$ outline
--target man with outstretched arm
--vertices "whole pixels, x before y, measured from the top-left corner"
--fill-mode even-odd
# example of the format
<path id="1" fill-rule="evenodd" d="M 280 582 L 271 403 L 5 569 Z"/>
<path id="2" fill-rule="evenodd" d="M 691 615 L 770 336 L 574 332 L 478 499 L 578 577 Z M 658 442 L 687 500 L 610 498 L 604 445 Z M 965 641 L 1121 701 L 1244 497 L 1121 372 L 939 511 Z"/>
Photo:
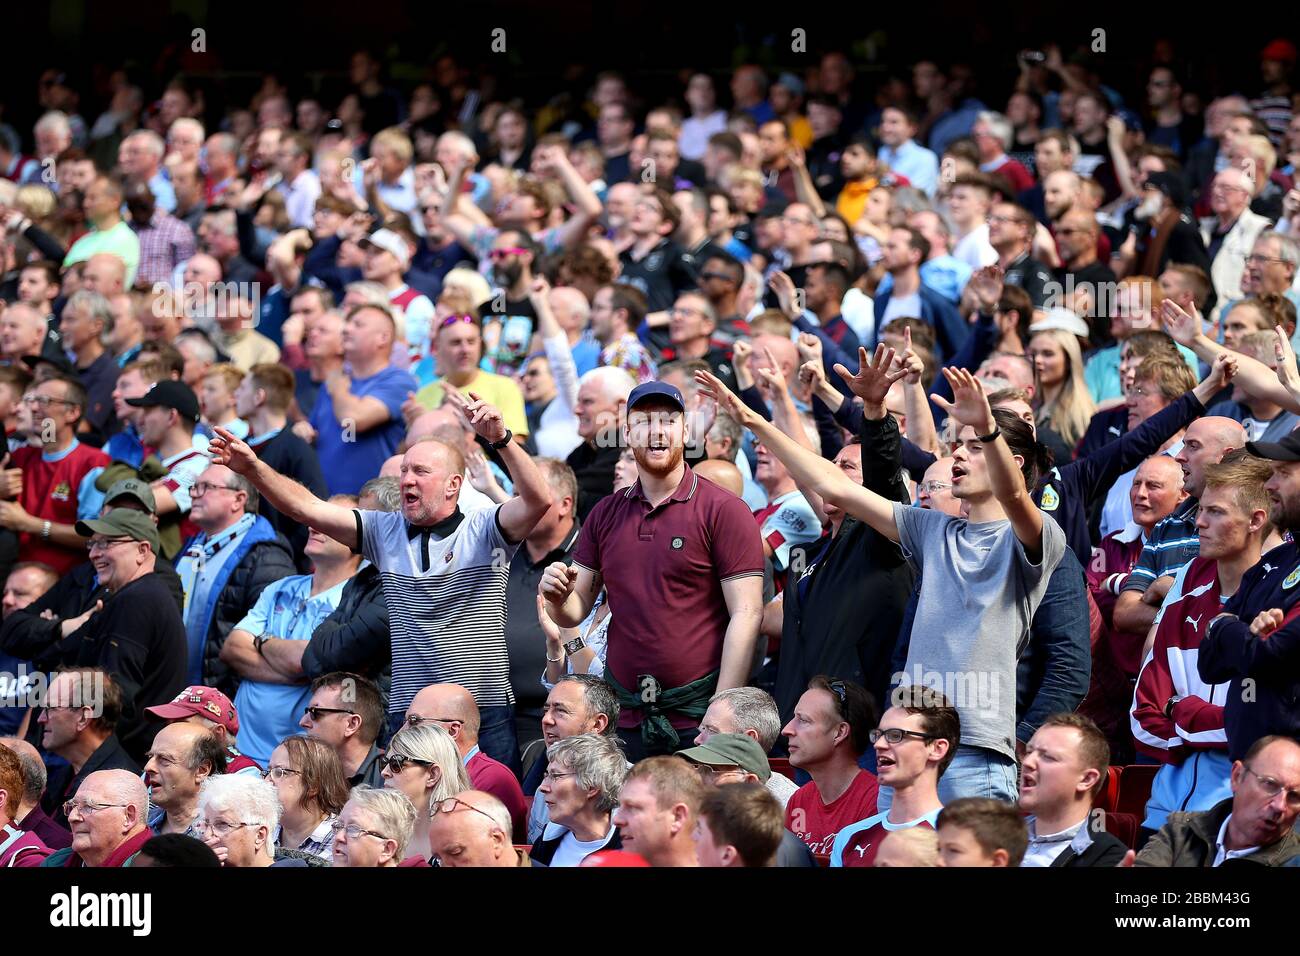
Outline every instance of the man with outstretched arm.
<path id="1" fill-rule="evenodd" d="M 505 633 L 505 594 L 511 556 L 551 505 L 550 488 L 533 462 L 505 426 L 500 411 L 471 392 L 469 400 L 453 396 L 480 438 L 498 451 L 513 480 L 516 496 L 496 507 L 465 514 L 457 507 L 465 468 L 461 451 L 433 438 L 415 442 L 405 453 L 400 468 L 401 502 L 400 512 L 362 511 L 323 501 L 295 482 L 273 471 L 242 441 L 219 427 L 210 447 L 215 459 L 246 476 L 269 502 L 286 515 L 362 553 L 382 574 L 391 623 L 393 675 L 388 711 L 394 730 L 401 725 L 407 707 L 419 689 L 433 683 L 457 683 L 471 690 L 481 711 L 480 748 L 518 772 L 519 764 Z"/>

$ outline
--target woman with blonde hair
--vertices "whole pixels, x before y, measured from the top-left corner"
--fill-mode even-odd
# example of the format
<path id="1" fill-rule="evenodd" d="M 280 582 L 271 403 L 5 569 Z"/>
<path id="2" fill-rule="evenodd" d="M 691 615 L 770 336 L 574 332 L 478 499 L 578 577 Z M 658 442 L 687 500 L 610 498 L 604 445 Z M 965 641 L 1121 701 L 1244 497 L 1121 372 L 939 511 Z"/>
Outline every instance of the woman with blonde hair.
<path id="1" fill-rule="evenodd" d="M 406 726 L 393 736 L 386 754 L 381 760 L 384 788 L 399 791 L 407 796 L 417 810 L 415 825 L 406 853 L 428 859 L 432 854 L 428 837 L 431 807 L 472 787 L 454 740 L 447 730 L 433 722 L 426 722 L 414 727 Z"/>
<path id="2" fill-rule="evenodd" d="M 1072 333 L 1059 329 L 1049 329 L 1032 333 L 1026 354 L 1034 365 L 1036 384 L 1034 400 L 1037 422 L 1038 438 L 1052 449 L 1057 462 L 1064 463 L 1073 458 L 1073 449 L 1085 432 L 1096 409 L 1085 382 L 1083 360 L 1078 338 Z"/>

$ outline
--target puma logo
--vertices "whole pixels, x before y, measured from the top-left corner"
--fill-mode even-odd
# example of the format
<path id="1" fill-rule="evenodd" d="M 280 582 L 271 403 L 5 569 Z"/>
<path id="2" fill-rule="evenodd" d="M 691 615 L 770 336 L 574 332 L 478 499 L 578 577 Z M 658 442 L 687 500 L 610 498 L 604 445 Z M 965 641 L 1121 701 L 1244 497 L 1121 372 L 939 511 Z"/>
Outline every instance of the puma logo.
<path id="1" fill-rule="evenodd" d="M 1263 564 L 1263 568 L 1265 573 L 1271 573 L 1276 568 L 1267 562 Z"/>
<path id="2" fill-rule="evenodd" d="M 853 847 L 861 859 L 865 854 L 865 850 L 870 848 L 871 844 L 867 844 Z"/>
<path id="3" fill-rule="evenodd" d="M 1187 623 L 1191 623 L 1194 630 L 1199 630 L 1199 621 L 1203 618 L 1204 614 L 1200 615 L 1194 619 L 1190 616 L 1186 616 L 1185 621 Z"/>

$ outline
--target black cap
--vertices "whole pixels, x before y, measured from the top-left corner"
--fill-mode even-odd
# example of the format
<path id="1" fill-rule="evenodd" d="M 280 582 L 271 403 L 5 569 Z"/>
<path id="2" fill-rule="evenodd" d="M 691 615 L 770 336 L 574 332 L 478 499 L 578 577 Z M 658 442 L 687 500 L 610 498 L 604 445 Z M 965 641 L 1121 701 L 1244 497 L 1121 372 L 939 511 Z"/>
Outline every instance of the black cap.
<path id="1" fill-rule="evenodd" d="M 155 384 L 146 394 L 138 398 L 126 399 L 127 404 L 136 407 L 166 407 L 176 410 L 183 419 L 197 422 L 201 416 L 197 398 L 192 390 L 182 382 L 171 380 L 165 380 Z"/>
<path id="2" fill-rule="evenodd" d="M 1147 174 L 1145 187 L 1162 192 L 1178 209 L 1182 209 L 1186 204 L 1186 189 L 1182 179 L 1178 175 L 1165 171 L 1158 171 Z"/>
<path id="3" fill-rule="evenodd" d="M 42 363 L 52 365 L 61 375 L 76 377 L 77 373 L 72 363 L 63 355 L 51 355 L 42 354 L 22 356 L 22 362 L 34 370 Z"/>
<path id="4" fill-rule="evenodd" d="M 1278 442 L 1246 442 L 1246 449 L 1252 455 L 1259 458 L 1276 461 L 1292 462 L 1300 461 L 1300 432 L 1291 432 Z"/>

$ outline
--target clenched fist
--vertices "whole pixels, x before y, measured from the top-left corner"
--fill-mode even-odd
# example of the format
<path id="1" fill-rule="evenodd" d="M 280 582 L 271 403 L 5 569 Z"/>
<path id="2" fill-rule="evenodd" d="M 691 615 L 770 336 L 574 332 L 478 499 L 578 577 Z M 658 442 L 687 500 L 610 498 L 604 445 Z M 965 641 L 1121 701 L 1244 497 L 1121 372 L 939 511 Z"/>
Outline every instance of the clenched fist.
<path id="1" fill-rule="evenodd" d="M 572 593 L 576 583 L 577 570 L 561 562 L 553 562 L 544 572 L 539 588 L 541 595 L 550 603 L 554 605 L 562 605 Z"/>

